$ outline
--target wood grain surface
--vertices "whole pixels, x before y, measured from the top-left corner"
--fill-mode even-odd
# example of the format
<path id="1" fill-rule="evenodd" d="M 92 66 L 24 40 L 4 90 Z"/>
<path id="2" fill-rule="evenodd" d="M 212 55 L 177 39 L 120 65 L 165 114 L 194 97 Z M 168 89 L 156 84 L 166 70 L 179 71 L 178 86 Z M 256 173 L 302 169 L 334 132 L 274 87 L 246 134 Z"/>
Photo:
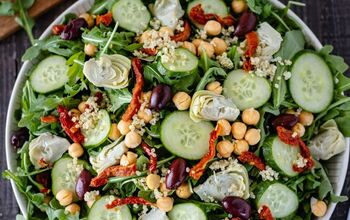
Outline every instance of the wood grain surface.
<path id="1" fill-rule="evenodd" d="M 308 5 L 303 8 L 294 8 L 293 10 L 306 22 L 323 44 L 332 44 L 335 48 L 335 53 L 344 57 L 348 64 L 350 63 L 350 0 L 303 0 Z M 6 165 L 4 139 L 4 132 L 7 107 L 12 89 L 18 72 L 22 64 L 21 57 L 25 50 L 30 44 L 23 29 L 14 35 L 8 38 L 4 41 L 0 43 L 0 81 L 1 85 L 0 90 L 0 122 L 1 126 L 0 139 L 1 143 L 0 154 L 0 171 L 6 169 Z M 13 220 L 19 211 L 18 207 L 12 192 L 9 182 L 0 178 L 0 219 L 9 220 Z M 34 29 L 34 34 L 37 38 L 53 20 L 62 12 L 75 1 L 73 0 L 65 0 L 64 2 L 36 20 L 36 25 Z M 343 220 L 347 219 L 347 214 L 349 210 L 350 201 L 338 204 L 332 218 L 333 220 Z M 348 169 L 346 182 L 342 194 L 350 197 L 350 169 Z"/>

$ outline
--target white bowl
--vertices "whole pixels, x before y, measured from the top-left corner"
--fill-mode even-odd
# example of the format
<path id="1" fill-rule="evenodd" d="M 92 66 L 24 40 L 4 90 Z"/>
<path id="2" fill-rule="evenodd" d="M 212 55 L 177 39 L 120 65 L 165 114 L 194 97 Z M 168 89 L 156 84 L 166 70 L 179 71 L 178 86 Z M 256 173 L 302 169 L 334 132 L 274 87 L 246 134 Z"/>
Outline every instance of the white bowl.
<path id="1" fill-rule="evenodd" d="M 10 139 L 13 132 L 18 129 L 14 114 L 15 110 L 20 107 L 20 98 L 22 94 L 22 89 L 27 78 L 27 74 L 33 65 L 33 63 L 26 61 L 23 65 L 16 80 L 10 100 L 7 114 L 5 144 L 6 142 L 6 155 L 8 170 L 15 171 L 17 166 L 16 155 L 10 142 Z M 334 157 L 331 160 L 327 161 L 326 167 L 328 168 L 330 179 L 334 188 L 334 192 L 336 195 L 340 195 L 346 176 L 347 168 L 349 160 L 349 147 L 347 147 L 345 152 Z M 44 32 L 39 39 L 47 38 L 51 33 L 51 29 L 53 25 L 58 24 L 63 20 L 64 14 L 69 13 L 81 14 L 89 10 L 94 1 L 95 0 L 80 0 L 75 3 L 56 19 Z M 322 49 L 322 45 L 315 35 L 297 15 L 289 10 L 288 15 L 291 18 L 300 26 L 308 42 L 317 50 Z M 11 183 L 17 201 L 21 211 L 26 216 L 26 199 L 18 190 L 13 181 Z M 320 219 L 325 220 L 330 218 L 335 208 L 336 204 L 331 203 L 329 206 L 326 215 Z M 283 8 L 286 6 L 277 0 L 269 0 L 272 4 L 279 8 Z M 347 145 L 349 145 L 349 139 L 347 139 Z"/>

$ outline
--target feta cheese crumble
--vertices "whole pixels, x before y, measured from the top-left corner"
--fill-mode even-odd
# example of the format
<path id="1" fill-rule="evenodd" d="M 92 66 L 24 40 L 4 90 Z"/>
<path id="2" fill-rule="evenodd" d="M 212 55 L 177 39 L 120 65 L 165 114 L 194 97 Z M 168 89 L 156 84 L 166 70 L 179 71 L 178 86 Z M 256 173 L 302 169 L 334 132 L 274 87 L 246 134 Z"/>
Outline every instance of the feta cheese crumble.
<path id="1" fill-rule="evenodd" d="M 266 165 L 266 169 L 259 172 L 259 174 L 262 178 L 263 181 L 270 180 L 268 181 L 278 180 L 279 176 L 279 173 L 273 170 L 271 167 L 267 166 Z"/>

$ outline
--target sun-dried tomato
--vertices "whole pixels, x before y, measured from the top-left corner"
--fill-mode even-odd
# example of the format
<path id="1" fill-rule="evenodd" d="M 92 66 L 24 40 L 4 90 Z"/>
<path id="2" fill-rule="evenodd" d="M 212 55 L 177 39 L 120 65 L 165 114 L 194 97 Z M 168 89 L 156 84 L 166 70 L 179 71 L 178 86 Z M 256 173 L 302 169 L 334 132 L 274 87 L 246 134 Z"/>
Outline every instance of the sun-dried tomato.
<path id="1" fill-rule="evenodd" d="M 277 130 L 278 137 L 279 137 L 281 141 L 289 145 L 296 146 L 300 145 L 299 144 L 299 138 L 296 136 L 294 136 L 292 131 L 285 128 L 281 126 L 277 126 L 276 130 Z"/>
<path id="2" fill-rule="evenodd" d="M 243 64 L 243 68 L 245 71 L 249 71 L 253 69 L 250 58 L 256 53 L 257 48 L 259 44 L 259 38 L 257 33 L 255 32 L 251 32 L 247 34 L 246 35 L 247 47 L 245 53 L 245 57 L 246 59 Z"/>
<path id="3" fill-rule="evenodd" d="M 206 15 L 200 3 L 190 10 L 189 16 L 191 19 L 199 24 L 204 25 L 210 20 L 215 20 L 217 21 L 224 26 L 231 26 L 234 24 L 234 20 L 233 16 L 229 15 L 223 18 L 218 15 L 211 13 L 207 13 Z"/>
<path id="4" fill-rule="evenodd" d="M 242 153 L 239 155 L 238 160 L 242 162 L 243 163 L 248 163 L 250 165 L 254 166 L 258 169 L 261 170 L 265 170 L 266 166 L 265 164 L 260 157 L 259 157 L 252 152 L 247 151 Z"/>
<path id="5" fill-rule="evenodd" d="M 91 180 L 90 185 L 92 187 L 99 187 L 103 185 L 107 184 L 109 176 L 110 177 L 118 177 L 122 176 L 122 177 L 126 176 L 130 176 L 135 174 L 136 172 L 136 164 L 132 164 L 128 166 L 123 166 L 117 165 L 109 167 L 104 170 L 96 177 Z"/>
<path id="6" fill-rule="evenodd" d="M 273 217 L 271 212 L 269 208 L 270 207 L 268 207 L 264 205 L 261 207 L 261 211 L 259 213 L 259 219 L 262 220 L 274 220 L 274 217 Z"/>
<path id="7" fill-rule="evenodd" d="M 191 34 L 191 29 L 190 25 L 188 21 L 184 21 L 184 30 L 182 32 L 178 33 L 171 37 L 172 40 L 176 42 L 183 42 L 189 39 L 189 38 Z"/>
<path id="8" fill-rule="evenodd" d="M 60 35 L 63 31 L 66 25 L 60 24 L 62 25 L 54 25 L 52 28 L 52 34 L 55 35 Z"/>
<path id="9" fill-rule="evenodd" d="M 151 202 L 144 199 L 145 198 L 132 196 L 130 197 L 122 198 L 118 198 L 114 200 L 109 204 L 106 205 L 106 208 L 109 209 L 115 208 L 115 207 L 123 205 L 136 204 L 152 206 L 156 206 L 155 204 Z"/>
<path id="10" fill-rule="evenodd" d="M 157 55 L 158 50 L 154 48 L 142 48 L 141 51 L 142 52 L 150 56 L 154 56 Z"/>
<path id="11" fill-rule="evenodd" d="M 215 157 L 215 152 L 216 141 L 222 128 L 218 125 L 217 125 L 215 129 L 210 133 L 209 146 L 209 150 L 207 154 L 201 159 L 199 163 L 192 167 L 189 173 L 189 176 L 196 180 L 198 180 L 203 174 L 205 170 L 207 163 Z"/>
<path id="12" fill-rule="evenodd" d="M 149 160 L 149 165 L 148 169 L 150 173 L 152 173 L 156 172 L 157 168 L 157 155 L 154 150 L 155 149 L 153 149 L 144 142 L 142 142 L 141 145 L 142 149 L 143 149 L 150 159 Z"/>
<path id="13" fill-rule="evenodd" d="M 52 115 L 47 115 L 49 116 L 42 116 L 40 119 L 42 123 L 53 123 L 57 122 L 57 118 L 56 117 Z"/>
<path id="14" fill-rule="evenodd" d="M 84 141 L 84 137 L 80 130 L 78 122 L 74 122 L 72 121 L 72 117 L 69 113 L 69 112 L 66 108 L 62 106 L 58 106 L 58 108 L 57 110 L 59 114 L 59 120 L 61 124 L 62 127 L 67 135 L 76 143 L 83 143 Z"/>
<path id="15" fill-rule="evenodd" d="M 137 113 L 141 105 L 141 95 L 144 83 L 143 75 L 142 70 L 142 65 L 141 60 L 137 58 L 133 58 L 131 62 L 134 74 L 135 74 L 136 80 L 135 86 L 133 90 L 133 94 L 132 99 L 127 109 L 123 115 L 122 118 L 123 121 L 127 121 L 131 120 L 133 116 Z"/>
<path id="16" fill-rule="evenodd" d="M 96 25 L 99 25 L 101 23 L 105 26 L 109 26 L 113 20 L 113 16 L 111 12 L 108 12 L 108 13 L 101 15 L 97 15 L 96 18 Z"/>

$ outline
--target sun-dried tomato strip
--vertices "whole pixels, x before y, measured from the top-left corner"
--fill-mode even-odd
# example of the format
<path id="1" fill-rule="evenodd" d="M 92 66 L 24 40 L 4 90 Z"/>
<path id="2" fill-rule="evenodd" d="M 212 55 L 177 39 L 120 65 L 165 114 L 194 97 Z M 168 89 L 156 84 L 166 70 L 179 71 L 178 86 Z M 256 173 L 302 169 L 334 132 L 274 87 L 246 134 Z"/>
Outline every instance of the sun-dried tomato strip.
<path id="1" fill-rule="evenodd" d="M 281 141 L 289 145 L 296 146 L 300 145 L 299 144 L 299 138 L 296 136 L 294 136 L 292 131 L 285 128 L 281 126 L 277 126 L 276 130 L 277 130 L 278 137 L 279 137 Z"/>
<path id="2" fill-rule="evenodd" d="M 249 71 L 253 69 L 251 62 L 251 58 L 256 52 L 257 48 L 259 44 L 259 37 L 257 33 L 255 32 L 251 32 L 247 34 L 246 33 L 247 49 L 246 47 L 245 57 L 246 59 L 243 64 L 243 68 L 245 71 Z"/>
<path id="3" fill-rule="evenodd" d="M 114 200 L 109 204 L 106 205 L 106 208 L 109 209 L 115 208 L 115 207 L 124 205 L 135 204 L 145 205 L 152 206 L 156 207 L 155 206 L 157 205 L 149 201 L 144 199 L 145 198 L 132 196 L 130 197 L 122 198 L 118 198 Z"/>
<path id="4" fill-rule="evenodd" d="M 136 81 L 135 86 L 133 90 L 133 94 L 132 99 L 126 111 L 122 116 L 122 120 L 127 121 L 131 120 L 133 116 L 137 113 L 141 105 L 141 95 L 144 83 L 143 75 L 142 70 L 142 65 L 141 60 L 137 58 L 133 58 L 131 62 L 132 63 L 132 67 L 136 78 Z"/>
<path id="5" fill-rule="evenodd" d="M 268 207 L 264 205 L 261 208 L 260 212 L 259 213 L 259 219 L 262 220 L 274 220 L 274 217 L 273 217 L 271 212 L 269 208 L 270 207 Z"/>
<path id="6" fill-rule="evenodd" d="M 142 52 L 150 56 L 154 56 L 157 55 L 157 51 L 158 53 L 157 49 L 153 48 L 142 48 L 141 51 Z"/>
<path id="7" fill-rule="evenodd" d="M 84 141 L 84 137 L 80 130 L 78 122 L 74 122 L 73 123 L 72 118 L 69 114 L 69 111 L 64 107 L 59 105 L 57 110 L 59 114 L 59 120 L 62 127 L 67 135 L 76 143 L 83 143 Z"/>
<path id="8" fill-rule="evenodd" d="M 157 155 L 154 150 L 155 149 L 153 149 L 144 142 L 142 142 L 141 145 L 142 148 L 148 156 L 149 158 L 149 166 L 148 168 L 149 172 L 153 173 L 156 172 L 157 168 Z"/>
<path id="9" fill-rule="evenodd" d="M 231 26 L 234 24 L 234 20 L 233 16 L 229 15 L 225 17 L 221 17 L 218 15 L 211 13 L 207 13 L 206 15 L 200 3 L 190 10 L 189 16 L 191 19 L 199 24 L 204 25 L 210 20 L 215 20 L 217 21 L 224 26 Z"/>
<path id="10" fill-rule="evenodd" d="M 189 176 L 196 180 L 198 180 L 203 174 L 205 170 L 207 163 L 215 157 L 215 153 L 216 141 L 222 128 L 218 125 L 217 125 L 215 129 L 210 133 L 209 146 L 209 150 L 207 154 L 201 159 L 199 163 L 192 167 L 189 173 Z"/>
<path id="11" fill-rule="evenodd" d="M 52 34 L 55 35 L 60 35 L 63 31 L 66 25 L 60 24 L 62 25 L 54 25 L 52 28 Z"/>
<path id="12" fill-rule="evenodd" d="M 53 123 L 57 122 L 57 118 L 56 117 L 52 115 L 47 115 L 49 116 L 42 116 L 40 119 L 42 123 Z"/>
<path id="13" fill-rule="evenodd" d="M 91 180 L 90 185 L 92 187 L 99 187 L 103 185 L 107 184 L 108 180 L 109 177 L 113 177 L 128 176 L 134 175 L 136 172 L 136 165 L 135 163 L 128 166 L 122 166 L 118 165 L 109 167 L 104 170 L 96 177 Z"/>
<path id="14" fill-rule="evenodd" d="M 184 30 L 181 32 L 171 37 L 172 40 L 176 42 L 183 42 L 189 39 L 189 38 L 191 34 L 191 29 L 190 25 L 188 21 L 184 21 Z"/>
<path id="15" fill-rule="evenodd" d="M 97 15 L 96 18 L 96 25 L 99 25 L 101 23 L 105 26 L 109 26 L 113 20 L 113 16 L 111 12 L 108 12 L 108 13 L 101 15 Z"/>
<path id="16" fill-rule="evenodd" d="M 238 160 L 242 162 L 243 163 L 248 163 L 250 165 L 254 166 L 258 169 L 261 170 L 265 170 L 266 166 L 265 164 L 260 157 L 259 157 L 252 152 L 248 151 L 241 153 L 241 155 L 239 155 Z"/>

